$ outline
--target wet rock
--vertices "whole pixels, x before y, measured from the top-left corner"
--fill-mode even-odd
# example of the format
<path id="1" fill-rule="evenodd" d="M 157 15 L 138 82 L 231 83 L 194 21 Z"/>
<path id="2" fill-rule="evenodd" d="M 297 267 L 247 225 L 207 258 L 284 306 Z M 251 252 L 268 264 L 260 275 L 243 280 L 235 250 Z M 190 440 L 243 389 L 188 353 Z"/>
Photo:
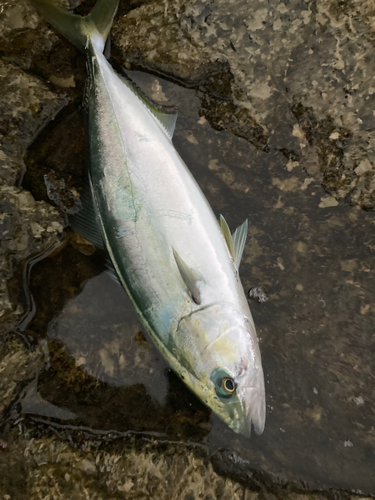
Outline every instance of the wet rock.
<path id="1" fill-rule="evenodd" d="M 12 40 L 20 34 L 25 32 L 26 30 L 35 29 L 39 24 L 40 18 L 30 3 L 26 1 L 24 2 L 20 2 L 16 0 L 7 0 L 2 7 L 0 14 L 0 36 L 4 41 L 8 40 Z M 55 3 L 68 9 L 72 9 L 78 6 L 82 2 L 79 0 L 56 0 Z"/>
<path id="2" fill-rule="evenodd" d="M 127 386 L 144 381 L 151 384 L 147 392 L 161 402 L 166 397 L 167 389 L 164 377 L 154 377 L 156 373 L 162 373 L 166 366 L 158 355 L 154 346 L 150 347 L 140 330 L 142 326 L 126 294 L 118 283 L 114 283 L 110 276 L 105 272 L 88 281 L 79 295 L 65 304 L 63 310 L 48 324 L 48 338 L 53 339 L 58 339 L 66 345 L 70 353 L 76 360 L 77 365 L 95 378 L 116 386 Z"/>
<path id="3" fill-rule="evenodd" d="M 201 87 L 203 75 L 210 72 L 209 64 L 226 63 L 233 77 L 230 95 L 220 102 L 212 98 L 207 104 L 208 91 L 202 101 L 202 112 L 213 125 L 217 123 L 250 141 L 260 149 L 282 151 L 291 168 L 303 168 L 308 175 L 319 180 L 336 200 L 344 200 L 372 211 L 375 207 L 374 132 L 375 118 L 372 113 L 374 97 L 372 83 L 375 71 L 372 55 L 373 13 L 367 3 L 346 3 L 343 9 L 341 3 L 322 0 L 310 6 L 296 2 L 289 3 L 271 2 L 266 8 L 261 1 L 246 3 L 198 0 L 186 2 L 182 0 L 178 2 L 152 2 L 135 9 L 118 21 L 114 29 L 114 40 L 123 61 L 145 66 L 178 79 L 190 79 L 197 88 Z"/>
<path id="4" fill-rule="evenodd" d="M 169 5 L 169 2 L 149 2 L 132 10 L 114 27 L 113 32 L 117 47 L 126 54 L 128 63 L 137 63 L 142 62 L 150 64 L 153 69 L 163 71 L 180 77 L 189 81 L 193 81 L 204 74 L 201 68 L 202 64 L 210 62 L 209 54 L 197 47 L 181 30 L 174 12 L 174 7 Z"/>
<path id="5" fill-rule="evenodd" d="M 46 58 L 53 47 L 58 42 L 59 38 L 54 31 L 49 28 L 40 18 L 36 11 L 28 1 L 8 0 L 2 3 L 2 7 L 0 13 L 0 38 L 1 42 L 0 55 L 5 62 L 12 63 L 21 68 L 27 69 L 36 64 L 39 66 L 40 59 L 44 59 L 44 70 L 51 66 L 51 62 L 47 62 Z M 55 3 L 67 8 L 76 8 L 81 2 L 80 0 L 57 0 Z M 57 86 L 66 87 L 71 85 L 72 80 L 68 78 L 60 78 L 57 74 L 55 77 Z M 55 78 L 52 76 L 51 81 Z"/>
<path id="6" fill-rule="evenodd" d="M 87 178 L 87 166 L 85 162 L 85 138 L 82 112 L 72 105 L 63 109 L 53 122 L 49 124 L 36 139 L 26 153 L 25 160 L 27 167 L 23 180 L 23 186 L 32 192 L 36 200 L 42 200 L 57 207 L 65 213 L 75 213 L 81 205 L 79 200 L 80 192 Z"/>
<path id="7" fill-rule="evenodd" d="M 94 499 L 145 498 L 151 497 L 169 500 L 185 498 L 198 499 L 241 499 L 257 498 L 257 493 L 246 491 L 244 487 L 228 479 L 223 478 L 216 474 L 207 459 L 200 458 L 182 448 L 170 448 L 161 453 L 153 446 L 145 446 L 140 450 L 136 448 L 128 448 L 127 453 L 100 451 L 91 448 L 89 444 L 85 451 L 72 449 L 68 444 L 45 438 L 28 441 L 9 442 L 9 452 L 0 456 L 0 493 L 3 498 L 11 498 L 17 500 L 21 497 L 23 489 L 28 491 L 28 498 L 35 500 L 58 498 L 62 500 L 72 498 L 79 500 L 86 498 Z M 15 488 L 13 481 L 15 475 L 21 468 L 24 472 L 19 488 Z"/>
<path id="8" fill-rule="evenodd" d="M 96 252 L 97 248 L 85 239 L 73 231 L 69 233 L 69 240 L 72 246 L 84 255 L 88 255 L 86 256 L 92 255 Z"/>
<path id="9" fill-rule="evenodd" d="M 3 184 L 14 185 L 22 176 L 24 172 L 23 155 L 38 133 L 57 113 L 67 102 L 64 96 L 52 93 L 46 85 L 37 78 L 28 74 L 11 64 L 7 64 L 0 60 L 0 105 L 2 112 L 0 118 L 0 135 L 1 139 L 0 158 L 0 179 Z"/>
<path id="10" fill-rule="evenodd" d="M 19 290 L 23 283 L 19 280 L 20 270 L 18 266 L 33 254 L 39 253 L 59 240 L 62 234 L 64 222 L 59 212 L 46 203 L 36 202 L 31 194 L 15 186 L 16 181 L 22 177 L 25 168 L 23 160 L 26 149 L 40 130 L 66 103 L 65 98 L 52 93 L 44 83 L 10 64 L 6 64 L 0 60 L 0 106 L 1 110 L 0 123 L 0 133 L 2 140 L 0 151 L 0 175 L 1 237 L 2 243 L 0 253 L 0 321 L 4 322 L 12 317 L 14 321 L 22 311 L 18 301 Z M 9 288 L 9 282 L 16 271 L 18 283 L 12 283 L 13 292 Z"/>
<path id="11" fill-rule="evenodd" d="M 14 186 L 0 185 L 0 204 L 3 213 L 0 215 L 4 228 L 1 235 L 2 243 L 0 253 L 0 322 L 15 321 L 24 310 L 19 303 L 21 298 L 19 295 L 23 285 L 21 277 L 21 263 L 25 264 L 27 259 L 36 254 L 41 253 L 57 244 L 62 234 L 64 222 L 57 210 L 43 202 L 35 202 L 31 194 Z M 16 281 L 11 282 L 13 276 Z"/>
<path id="12" fill-rule="evenodd" d="M 43 362 L 42 350 L 38 347 L 31 351 L 24 346 L 21 342 L 10 336 L 5 339 L 3 337 L 0 341 L 0 422 L 9 406 L 19 397 L 21 390 L 29 381 L 35 377 Z M 5 451 L 7 446 L 2 445 Z"/>
<path id="13" fill-rule="evenodd" d="M 11 40 L 19 34 L 29 29 L 35 29 L 39 22 L 39 17 L 29 2 L 19 2 L 16 0 L 8 0 L 2 7 L 0 14 L 0 37 L 3 41 Z"/>
<path id="14" fill-rule="evenodd" d="M 8 452 L 0 455 L 0 493 L 4 499 L 11 498 L 15 500 L 21 499 L 25 491 L 31 500 L 44 500 L 58 498 L 62 500 L 73 498 L 77 500 L 90 499 L 112 500 L 126 498 L 157 498 L 161 500 L 199 499 L 210 500 L 257 500 L 278 498 L 284 500 L 327 500 L 323 494 L 313 493 L 308 495 L 288 489 L 271 491 L 256 485 L 252 488 L 247 488 L 236 481 L 218 476 L 203 450 L 187 450 L 184 446 L 141 442 L 134 444 L 122 440 L 105 450 L 99 450 L 86 441 L 82 449 L 75 449 L 65 443 L 48 438 L 25 440 L 23 436 L 16 440 L 10 440 L 7 444 Z M 341 499 L 348 498 L 336 491 L 335 498 Z M 20 481 L 17 475 L 21 469 L 23 473 Z M 18 484 L 15 488 L 15 477 Z M 349 497 L 356 500 L 360 497 Z"/>
<path id="15" fill-rule="evenodd" d="M 44 174 L 44 181 L 46 186 L 48 198 L 64 212 L 72 215 L 78 212 L 82 208 L 82 204 L 80 201 L 79 193 L 77 191 L 74 187 L 69 190 L 66 185 L 64 178 L 58 179 L 53 171 L 48 174 Z"/>

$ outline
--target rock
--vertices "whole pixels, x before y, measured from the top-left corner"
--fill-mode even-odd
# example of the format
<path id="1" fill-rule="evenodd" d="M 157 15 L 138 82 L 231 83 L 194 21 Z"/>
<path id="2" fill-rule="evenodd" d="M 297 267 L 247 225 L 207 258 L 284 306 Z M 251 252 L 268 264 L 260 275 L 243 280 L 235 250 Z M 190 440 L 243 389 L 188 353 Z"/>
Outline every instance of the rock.
<path id="1" fill-rule="evenodd" d="M 0 105 L 2 112 L 0 119 L 0 136 L 2 140 L 0 150 L 0 179 L 3 184 L 12 185 L 22 177 L 25 167 L 23 163 L 23 155 L 36 136 L 49 120 L 53 119 L 61 108 L 67 104 L 65 97 L 53 94 L 47 86 L 37 78 L 28 74 L 11 64 L 7 64 L 0 60 Z"/>
<path id="2" fill-rule="evenodd" d="M 43 202 L 35 202 L 31 194 L 14 186 L 0 185 L 0 206 L 8 214 L 3 216 L 4 229 L 1 236 L 2 242 L 0 253 L 0 323 L 11 319 L 15 321 L 23 311 L 19 306 L 17 300 L 20 289 L 24 283 L 19 279 L 21 271 L 18 267 L 33 255 L 40 254 L 48 248 L 52 248 L 57 245 L 62 234 L 64 221 L 56 209 Z M 10 293 L 8 285 L 16 272 L 19 280 L 17 285 L 13 284 L 12 288 L 17 287 Z M 12 293 L 15 300 L 10 299 Z"/>
<path id="3" fill-rule="evenodd" d="M 40 130 L 67 103 L 66 99 L 52 93 L 44 83 L 10 64 L 4 64 L 0 59 L 0 107 L 1 111 L 0 122 L 0 134 L 3 140 L 0 149 L 0 175 L 1 237 L 2 243 L 0 253 L 0 323 L 12 317 L 14 321 L 22 311 L 17 303 L 12 303 L 8 284 L 15 272 L 19 273 L 17 266 L 32 255 L 43 252 L 46 248 L 57 243 L 62 233 L 64 222 L 57 210 L 44 202 L 36 202 L 31 194 L 14 185 L 22 177 L 25 168 L 23 160 L 26 149 Z M 12 294 L 17 296 L 18 292 Z"/>
<path id="4" fill-rule="evenodd" d="M 5 412 L 16 398 L 18 398 L 23 387 L 31 380 L 35 377 L 42 364 L 42 352 L 40 348 L 31 351 L 14 338 L 8 336 L 8 340 L 0 339 L 0 421 Z"/>
<path id="5" fill-rule="evenodd" d="M 210 500 L 242 500 L 273 499 L 277 496 L 265 490 L 259 493 L 259 488 L 246 488 L 237 481 L 222 477 L 216 473 L 203 451 L 195 450 L 188 451 L 179 445 L 166 445 L 160 449 L 154 444 L 144 444 L 140 450 L 138 445 L 122 441 L 121 446 L 127 453 L 112 451 L 97 450 L 87 441 L 85 450 L 77 450 L 64 443 L 47 438 L 29 440 L 22 437 L 16 442 L 9 442 L 9 451 L 5 454 L 0 455 L 0 490 L 1 498 L 10 498 L 18 500 L 22 491 L 27 490 L 30 500 L 42 500 L 58 498 L 62 500 L 73 498 L 79 500 L 87 498 L 98 500 L 114 500 L 120 498 L 147 498 L 151 496 L 163 500 L 197 499 Z M 284 500 L 327 500 L 326 496 L 315 493 L 307 495 L 291 491 L 277 491 L 278 498 Z M 23 470 L 23 477 L 17 488 L 12 480 L 20 470 Z"/>
<path id="6" fill-rule="evenodd" d="M 225 63 L 232 77 L 224 94 L 220 88 L 220 78 L 213 78 L 211 86 L 210 110 L 206 110 L 207 96 L 202 98 L 203 112 L 213 125 L 231 130 L 263 150 L 280 150 L 289 161 L 299 161 L 307 174 L 320 180 L 336 200 L 347 200 L 369 210 L 375 210 L 374 126 L 375 118 L 373 113 L 375 93 L 372 83 L 375 73 L 372 51 L 373 14 L 368 3 L 348 5 L 343 10 L 337 3 L 326 0 L 319 0 L 314 8 L 293 1 L 286 6 L 282 3 L 272 2 L 266 7 L 261 0 L 252 3 L 196 0 L 188 2 L 181 0 L 177 2 L 150 2 L 135 9 L 118 21 L 114 28 L 114 43 L 124 62 L 144 66 L 179 79 L 187 79 L 198 88 L 204 86 L 204 74 L 218 72 L 213 66 Z M 220 93 L 221 102 L 216 112 L 221 118 L 211 116 L 216 93 Z"/>

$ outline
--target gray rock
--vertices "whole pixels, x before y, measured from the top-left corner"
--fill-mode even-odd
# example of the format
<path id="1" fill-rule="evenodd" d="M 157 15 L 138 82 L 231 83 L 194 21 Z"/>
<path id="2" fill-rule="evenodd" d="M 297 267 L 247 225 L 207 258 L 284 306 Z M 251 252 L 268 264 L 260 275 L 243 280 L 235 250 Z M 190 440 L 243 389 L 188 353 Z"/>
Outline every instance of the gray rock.
<path id="1" fill-rule="evenodd" d="M 43 252 L 46 248 L 57 242 L 63 231 L 63 219 L 57 210 L 43 202 L 35 202 L 31 194 L 15 186 L 22 177 L 25 168 L 23 160 L 27 148 L 32 142 L 37 134 L 57 113 L 67 102 L 65 98 L 52 93 L 44 83 L 11 64 L 6 64 L 0 60 L 0 134 L 2 139 L 0 149 L 0 175 L 1 237 L 2 243 L 0 251 L 0 322 L 8 320 L 11 315 L 15 320 L 22 311 L 19 305 L 11 303 L 7 284 L 20 264 L 32 255 Z M 33 25 L 35 19 L 29 16 Z"/>
<path id="2" fill-rule="evenodd" d="M 25 386 L 28 381 L 34 378 L 38 370 L 42 364 L 42 354 L 41 349 L 37 348 L 31 352 L 27 349 L 18 341 L 13 338 L 9 337 L 6 342 L 3 337 L 0 342 L 0 371 L 1 375 L 0 382 L 0 419 L 3 417 L 4 413 L 20 394 L 20 390 Z"/>
<path id="3" fill-rule="evenodd" d="M 372 10 L 367 2 L 342 5 L 336 2 L 321 0 L 313 4 L 272 2 L 265 4 L 261 0 L 246 2 L 214 0 L 209 2 L 205 0 L 171 2 L 167 1 L 147 3 L 120 19 L 114 29 L 114 38 L 125 62 L 141 61 L 147 67 L 179 78 L 198 81 L 208 63 L 225 62 L 233 76 L 231 84 L 231 98 L 226 100 L 232 114 L 219 124 L 244 137 L 243 129 L 247 130 L 248 139 L 263 149 L 284 151 L 289 171 L 295 168 L 320 181 L 336 200 L 345 200 L 369 210 L 375 209 L 374 124 L 374 79 Z"/>

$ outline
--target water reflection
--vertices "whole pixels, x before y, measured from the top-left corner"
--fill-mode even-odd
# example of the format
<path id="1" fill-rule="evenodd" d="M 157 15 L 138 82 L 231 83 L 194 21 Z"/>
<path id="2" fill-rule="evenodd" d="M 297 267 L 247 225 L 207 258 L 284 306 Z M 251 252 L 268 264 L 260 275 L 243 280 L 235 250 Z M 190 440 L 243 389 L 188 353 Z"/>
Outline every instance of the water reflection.
<path id="1" fill-rule="evenodd" d="M 65 345 L 67 353 L 74 357 L 77 366 L 83 369 L 88 375 L 111 386 L 120 387 L 128 387 L 138 383 L 144 385 L 147 393 L 161 404 L 165 402 L 167 391 L 167 381 L 164 373 L 166 366 L 161 357 L 154 347 L 147 342 L 142 333 L 142 327 L 129 299 L 120 285 L 113 280 L 106 271 L 87 281 L 79 295 L 67 303 L 57 317 L 52 320 L 48 326 L 47 335 L 49 339 L 59 340 Z"/>

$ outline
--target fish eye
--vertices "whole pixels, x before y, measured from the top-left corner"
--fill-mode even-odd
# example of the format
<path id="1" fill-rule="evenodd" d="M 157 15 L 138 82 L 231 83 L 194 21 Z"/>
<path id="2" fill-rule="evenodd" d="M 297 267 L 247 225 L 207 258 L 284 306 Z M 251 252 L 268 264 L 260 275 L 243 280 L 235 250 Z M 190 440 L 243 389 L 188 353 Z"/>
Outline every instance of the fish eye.
<path id="1" fill-rule="evenodd" d="M 221 379 L 221 384 L 224 390 L 230 395 L 231 395 L 235 392 L 236 388 L 236 387 L 235 383 L 233 379 L 229 377 L 228 377 Z"/>
<path id="2" fill-rule="evenodd" d="M 215 387 L 216 394 L 221 398 L 230 398 L 235 394 L 236 390 L 236 384 L 233 378 L 222 368 L 216 368 L 211 374 L 210 380 L 214 383 Z"/>

